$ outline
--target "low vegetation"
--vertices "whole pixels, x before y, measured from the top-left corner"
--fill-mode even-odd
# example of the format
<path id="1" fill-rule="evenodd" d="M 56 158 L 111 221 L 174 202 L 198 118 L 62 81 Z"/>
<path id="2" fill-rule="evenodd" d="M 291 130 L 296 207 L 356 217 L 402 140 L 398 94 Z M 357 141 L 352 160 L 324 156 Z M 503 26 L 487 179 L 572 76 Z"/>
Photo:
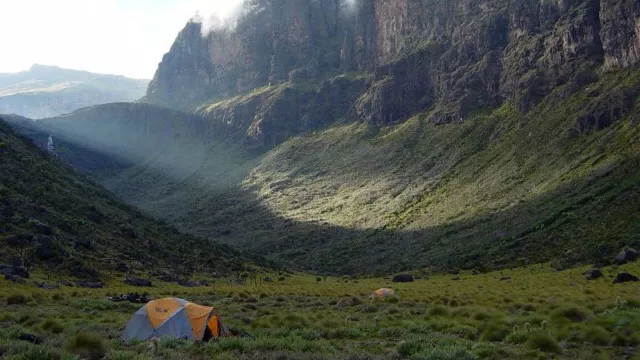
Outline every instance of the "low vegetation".
<path id="1" fill-rule="evenodd" d="M 614 267 L 603 268 L 604 278 L 588 281 L 581 276 L 582 268 L 556 272 L 548 263 L 506 271 L 474 275 L 470 272 L 460 272 L 456 281 L 449 275 L 414 274 L 419 279 L 411 283 L 393 283 L 387 278 L 352 278 L 328 277 L 320 282 L 313 276 L 298 274 L 283 274 L 286 280 L 270 282 L 248 282 L 242 286 L 220 280 L 205 287 L 185 288 L 154 279 L 154 287 L 144 289 L 153 297 L 176 296 L 217 308 L 226 324 L 236 332 L 253 336 L 218 339 L 204 344 L 165 338 L 154 345 L 149 342 L 122 343 L 119 338 L 127 321 L 141 305 L 124 302 L 115 303 L 106 300 L 107 296 L 141 290 L 127 286 L 118 276 L 110 277 L 105 289 L 82 289 L 65 287 L 49 291 L 38 289 L 31 284 L 16 285 L 0 279 L 0 287 L 8 290 L 0 311 L 0 354 L 8 359 L 101 359 L 106 355 L 108 359 L 255 359 L 379 359 L 535 359 L 558 358 L 603 359 L 640 358 L 636 351 L 640 341 L 640 299 L 636 283 L 612 285 L 612 281 L 618 271 L 640 272 L 640 262 Z M 384 286 L 394 287 L 397 297 L 384 301 L 367 299 L 371 291 Z M 36 272 L 32 276 L 36 282 L 46 275 Z M 263 277 L 277 278 L 277 273 L 263 273 Z M 34 335 L 36 343 L 29 342 L 25 335 Z M 26 301 L 9 301 L 18 297 Z M 507 274 L 511 280 L 501 280 Z"/>
<path id="2" fill-rule="evenodd" d="M 16 134 L 0 119 L 0 143 L 4 144 L 0 149 L 0 265 L 17 264 L 22 268 L 19 277 L 28 277 L 28 270 L 34 266 L 45 268 L 52 274 L 64 273 L 76 278 L 99 279 L 101 272 L 139 270 L 145 271 L 172 268 L 175 276 L 184 276 L 202 266 L 211 267 L 211 271 L 225 272 L 241 270 L 251 262 L 228 247 L 180 233 L 164 223 L 153 220 L 133 208 L 118 201 L 109 193 L 83 176 L 79 175 L 54 157 L 44 153 L 26 139 Z M 6 300 L 10 302 L 25 302 L 17 295 Z"/>

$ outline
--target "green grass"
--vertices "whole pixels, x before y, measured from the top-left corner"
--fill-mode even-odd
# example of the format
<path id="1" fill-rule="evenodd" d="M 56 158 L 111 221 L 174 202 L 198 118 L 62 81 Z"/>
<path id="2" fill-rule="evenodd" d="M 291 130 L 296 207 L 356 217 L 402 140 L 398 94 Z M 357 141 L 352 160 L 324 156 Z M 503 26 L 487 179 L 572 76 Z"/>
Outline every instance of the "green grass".
<path id="1" fill-rule="evenodd" d="M 617 267 L 604 267 L 605 278 L 589 281 L 578 275 L 586 268 L 578 268 L 557 272 L 546 263 L 510 270 L 511 283 L 500 281 L 501 272 L 474 275 L 466 271 L 460 271 L 461 280 L 453 281 L 450 275 L 435 275 L 410 283 L 392 284 L 389 279 L 360 277 L 346 281 L 340 277 L 330 277 L 318 284 L 315 276 L 300 274 L 289 275 L 285 281 L 239 286 L 220 281 L 208 287 L 186 288 L 154 279 L 154 287 L 147 289 L 154 297 L 177 296 L 198 303 L 216 306 L 227 326 L 252 334 L 256 338 L 230 338 L 203 344 L 165 338 L 155 347 L 145 342 L 122 343 L 119 339 L 124 325 L 140 305 L 108 302 L 106 296 L 140 290 L 128 286 L 117 276 L 109 277 L 105 289 L 83 289 L 65 288 L 49 291 L 39 289 L 30 284 L 15 285 L 0 279 L 0 287 L 30 296 L 30 302 L 0 307 L 0 349 L 6 357 L 71 358 L 76 355 L 91 357 L 105 353 L 116 359 L 182 358 L 205 359 L 209 358 L 242 359 L 260 358 L 329 359 L 359 358 L 382 359 L 503 359 L 508 358 L 529 359 L 546 358 L 552 355 L 559 359 L 589 358 L 595 354 L 605 358 L 621 358 L 628 347 L 639 345 L 640 317 L 639 299 L 635 284 L 611 285 L 612 277 L 618 271 L 640 272 L 640 262 Z M 367 299 L 370 292 L 383 286 L 393 286 L 398 295 L 397 303 Z M 37 334 L 44 342 L 37 346 L 16 339 L 23 333 Z M 34 282 L 47 275 L 36 270 L 33 275 Z M 278 273 L 264 273 L 274 279 Z"/>
<path id="2" fill-rule="evenodd" d="M 0 152 L 0 263 L 23 262 L 28 267 L 36 266 L 46 268 L 51 277 L 42 280 L 48 282 L 55 280 L 62 274 L 79 278 L 95 278 L 106 272 L 111 272 L 121 265 L 133 272 L 143 269 L 171 268 L 179 275 L 187 276 L 198 267 L 207 267 L 220 274 L 243 270 L 250 262 L 231 249 L 206 240 L 182 234 L 166 224 L 151 219 L 133 208 L 118 201 L 109 193 L 83 176 L 79 175 L 53 157 L 44 154 L 26 139 L 15 134 L 4 122 L 0 121 L 0 141 L 7 145 Z M 19 294 L 7 298 L 7 303 L 23 303 L 29 299 Z M 199 258 L 198 262 L 186 261 L 189 257 Z M 206 249 L 210 251 L 201 252 L 197 249 Z"/>

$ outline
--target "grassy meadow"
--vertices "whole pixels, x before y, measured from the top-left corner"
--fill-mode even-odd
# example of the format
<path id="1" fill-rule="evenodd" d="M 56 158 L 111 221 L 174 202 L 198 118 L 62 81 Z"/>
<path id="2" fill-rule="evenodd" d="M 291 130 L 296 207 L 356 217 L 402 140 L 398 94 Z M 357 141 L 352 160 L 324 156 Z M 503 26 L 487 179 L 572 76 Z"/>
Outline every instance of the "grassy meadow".
<path id="1" fill-rule="evenodd" d="M 260 274 L 274 280 L 231 286 L 228 281 L 217 279 L 208 287 L 188 288 L 158 281 L 150 288 L 135 288 L 124 285 L 120 278 L 112 278 L 105 289 L 86 289 L 67 287 L 49 291 L 36 288 L 31 282 L 46 278 L 44 274 L 35 273 L 27 284 L 17 285 L 0 279 L 2 302 L 0 309 L 0 356 L 7 359 L 72 359 L 77 358 L 108 359 L 506 359 L 578 358 L 583 359 L 640 359 L 635 353 L 640 340 L 640 288 L 638 283 L 612 284 L 613 277 L 620 271 L 640 272 L 640 263 L 602 268 L 605 277 L 588 281 L 580 275 L 586 268 L 555 271 L 549 264 L 483 274 L 461 273 L 429 276 L 416 271 L 417 280 L 412 283 L 393 284 L 389 278 L 322 278 L 301 274 Z M 147 342 L 122 343 L 119 338 L 128 319 L 142 305 L 107 301 L 107 296 L 134 291 L 147 292 L 153 297 L 175 296 L 217 308 L 228 327 L 251 334 L 253 338 L 226 338 L 202 344 L 172 339 L 161 339 L 155 347 Z M 385 286 L 394 287 L 398 297 L 385 301 L 371 300 L 367 297 L 372 291 Z M 17 339 L 24 333 L 36 335 L 43 341 L 37 345 Z"/>

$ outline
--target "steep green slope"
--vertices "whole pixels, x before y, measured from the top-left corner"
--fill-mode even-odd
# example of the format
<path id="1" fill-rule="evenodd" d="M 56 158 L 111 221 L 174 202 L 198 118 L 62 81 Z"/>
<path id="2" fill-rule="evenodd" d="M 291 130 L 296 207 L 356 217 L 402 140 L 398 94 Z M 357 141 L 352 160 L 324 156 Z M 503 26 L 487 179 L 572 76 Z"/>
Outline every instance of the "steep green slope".
<path id="1" fill-rule="evenodd" d="M 291 138 L 264 155 L 251 154 L 215 132 L 216 126 L 198 117 L 188 137 L 178 121 L 168 126 L 161 116 L 145 117 L 127 136 L 160 145 L 130 168 L 97 179 L 120 197 L 156 217 L 165 219 L 184 231 L 207 237 L 216 237 L 229 244 L 300 268 L 337 272 L 385 272 L 422 267 L 440 269 L 501 267 L 551 260 L 567 265 L 596 261 L 607 262 L 623 245 L 639 245 L 639 131 L 634 114 L 640 89 L 640 73 L 631 70 L 601 75 L 601 81 L 581 88 L 560 87 L 529 112 L 523 114 L 509 104 L 476 113 L 462 123 L 436 125 L 428 120 L 430 113 L 419 114 L 400 125 L 380 128 L 362 123 L 339 122 L 326 129 Z M 126 123 L 131 114 L 123 110 L 116 117 L 99 120 L 77 115 L 64 126 L 93 128 L 96 121 Z M 164 141 L 177 133 L 183 134 L 175 141 Z M 148 131 L 156 125 L 162 131 Z"/>
<path id="2" fill-rule="evenodd" d="M 523 115 L 508 105 L 476 115 L 461 124 L 435 125 L 425 120 L 426 114 L 418 116 L 399 126 L 378 130 L 359 124 L 347 124 L 288 141 L 267 155 L 244 183 L 264 207 L 278 216 L 296 222 L 312 222 L 339 229 L 351 229 L 348 242 L 337 236 L 319 236 L 298 234 L 290 247 L 302 249 L 291 256 L 297 262 L 316 260 L 318 264 L 356 270 L 378 267 L 389 269 L 424 266 L 449 267 L 501 266 L 556 259 L 568 264 L 587 261 L 607 261 L 622 245 L 639 245 L 640 215 L 637 206 L 640 194 L 640 128 L 636 125 L 635 106 L 640 87 L 637 73 L 625 72 L 607 76 L 601 81 L 566 99 L 562 87 L 532 111 Z M 255 240 L 260 232 L 256 230 L 255 237 L 242 234 L 229 241 L 268 252 L 271 246 L 262 246 Z M 233 230 L 241 231 L 251 227 L 243 223 Z M 592 125 L 601 129 L 589 127 L 589 119 L 598 119 Z M 287 256 L 287 251 L 274 251 L 280 256 Z M 314 243 L 322 244 L 319 256 Z"/>
<path id="3" fill-rule="evenodd" d="M 149 219 L 134 209 L 117 201 L 112 195 L 37 148 L 27 140 L 15 134 L 4 122 L 0 122 L 0 262 L 24 262 L 28 264 L 46 267 L 50 272 L 70 274 L 77 277 L 94 278 L 103 273 L 125 268 L 144 272 L 165 268 L 177 274 L 188 274 L 197 269 L 201 271 L 216 271 L 223 274 L 240 268 L 249 261 L 225 246 L 179 233 L 165 224 Z"/>

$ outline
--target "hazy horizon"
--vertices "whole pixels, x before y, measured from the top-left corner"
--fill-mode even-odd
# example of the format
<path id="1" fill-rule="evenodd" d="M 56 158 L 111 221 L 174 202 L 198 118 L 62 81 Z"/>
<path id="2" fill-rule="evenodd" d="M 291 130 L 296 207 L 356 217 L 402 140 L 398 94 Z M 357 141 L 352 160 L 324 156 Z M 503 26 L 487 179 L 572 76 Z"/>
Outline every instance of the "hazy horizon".
<path id="1" fill-rule="evenodd" d="M 0 41 L 0 47 L 5 55 L 0 61 L 0 73 L 13 73 L 28 70 L 34 64 L 46 65 L 105 74 L 114 74 L 140 79 L 151 79 L 163 55 L 168 52 L 177 34 L 197 12 L 206 18 L 213 15 L 222 18 L 229 17 L 243 0 L 138 0 L 134 2 L 126 0 L 63 0 L 52 2 L 48 0 L 7 0 L 0 10 L 0 31 L 3 35 Z"/>

